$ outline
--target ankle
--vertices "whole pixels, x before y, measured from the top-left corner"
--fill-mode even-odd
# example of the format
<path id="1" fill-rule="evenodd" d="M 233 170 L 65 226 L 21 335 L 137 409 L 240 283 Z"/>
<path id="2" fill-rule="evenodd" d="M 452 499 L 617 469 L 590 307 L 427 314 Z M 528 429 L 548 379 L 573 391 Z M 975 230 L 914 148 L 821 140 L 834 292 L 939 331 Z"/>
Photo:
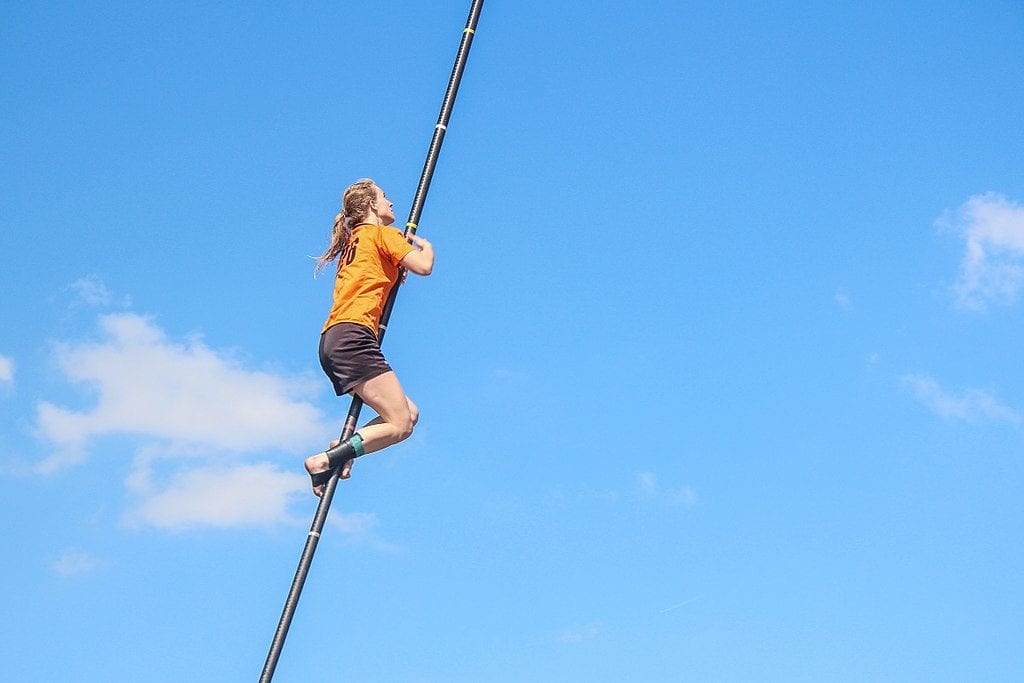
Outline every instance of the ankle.
<path id="1" fill-rule="evenodd" d="M 350 443 L 346 441 L 338 445 L 328 449 L 324 454 L 327 458 L 329 467 L 332 469 L 336 468 L 354 457 L 354 450 Z"/>
<path id="2" fill-rule="evenodd" d="M 365 454 L 362 438 L 358 433 L 354 433 L 349 439 L 338 445 L 328 449 L 324 454 L 328 460 L 329 467 L 333 469 L 353 459 L 361 456 Z"/>

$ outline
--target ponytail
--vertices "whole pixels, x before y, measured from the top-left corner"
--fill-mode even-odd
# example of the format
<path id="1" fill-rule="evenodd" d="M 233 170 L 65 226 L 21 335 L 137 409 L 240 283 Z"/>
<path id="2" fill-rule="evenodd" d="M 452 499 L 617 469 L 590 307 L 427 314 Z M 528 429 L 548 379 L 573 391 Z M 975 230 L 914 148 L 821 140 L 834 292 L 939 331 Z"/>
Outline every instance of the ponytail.
<path id="1" fill-rule="evenodd" d="M 314 270 L 314 277 L 345 250 L 351 237 L 354 228 L 366 218 L 369 209 L 369 205 L 375 198 L 375 185 L 373 179 L 361 179 L 347 188 L 343 194 L 342 201 L 342 211 L 335 216 L 331 234 L 330 244 L 326 251 L 316 259 L 316 264 Z"/>

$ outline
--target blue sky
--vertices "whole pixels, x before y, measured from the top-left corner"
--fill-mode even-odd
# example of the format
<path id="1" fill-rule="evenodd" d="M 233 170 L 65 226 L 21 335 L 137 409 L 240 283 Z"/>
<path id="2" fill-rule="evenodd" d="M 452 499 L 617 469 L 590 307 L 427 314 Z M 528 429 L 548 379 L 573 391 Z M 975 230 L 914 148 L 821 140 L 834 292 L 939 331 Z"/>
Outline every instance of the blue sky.
<path id="1" fill-rule="evenodd" d="M 340 489 L 275 679 L 280 681 L 1020 680 L 1024 673 L 1024 553 L 1024 291 L 1024 9 L 1016 2 L 714 4 L 490 2 L 485 10 L 420 229 L 439 254 L 434 274 L 403 288 L 384 349 L 423 416 L 411 440 L 361 461 Z M 300 462 L 338 433 L 348 404 L 334 397 L 316 362 L 317 334 L 329 307 L 330 277 L 313 280 L 311 256 L 322 251 L 344 185 L 374 176 L 406 217 L 469 3 L 360 2 L 284 4 L 19 4 L 0 26 L 2 197 L 0 208 L 0 486 L 6 502 L 2 671 L 4 680 L 251 681 L 259 675 L 315 506 Z"/>

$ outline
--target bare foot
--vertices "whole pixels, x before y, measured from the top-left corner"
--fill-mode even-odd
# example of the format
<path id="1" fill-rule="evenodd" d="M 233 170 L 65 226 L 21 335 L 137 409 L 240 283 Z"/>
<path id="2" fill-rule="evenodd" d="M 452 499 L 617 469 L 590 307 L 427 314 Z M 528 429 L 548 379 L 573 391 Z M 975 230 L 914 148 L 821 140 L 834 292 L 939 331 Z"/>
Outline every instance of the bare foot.
<path id="1" fill-rule="evenodd" d="M 327 479 L 324 473 L 330 473 L 330 466 L 326 453 L 322 452 L 305 459 L 304 466 L 311 478 L 313 493 L 318 497 L 322 497 L 326 484 Z M 351 468 L 353 461 L 349 460 L 342 467 L 339 478 L 344 479 L 350 478 Z M 334 440 L 328 446 L 332 448 L 340 444 L 340 440 Z"/>
<path id="2" fill-rule="evenodd" d="M 320 453 L 309 457 L 304 461 L 304 466 L 311 478 L 312 489 L 314 494 L 318 497 L 322 496 L 327 482 L 324 478 L 324 473 L 328 473 L 330 469 L 328 459 L 325 452 Z"/>

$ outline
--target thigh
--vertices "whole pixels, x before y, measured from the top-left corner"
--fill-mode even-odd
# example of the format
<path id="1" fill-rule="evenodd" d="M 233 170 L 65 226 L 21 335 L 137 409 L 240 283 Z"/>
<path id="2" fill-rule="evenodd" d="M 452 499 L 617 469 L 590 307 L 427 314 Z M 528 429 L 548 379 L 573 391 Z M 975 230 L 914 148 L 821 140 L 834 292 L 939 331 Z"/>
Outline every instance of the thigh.
<path id="1" fill-rule="evenodd" d="M 411 419 L 414 407 L 412 403 L 407 397 L 396 375 L 392 370 L 364 382 L 353 389 L 353 393 L 357 395 L 387 422 L 398 423 Z"/>

